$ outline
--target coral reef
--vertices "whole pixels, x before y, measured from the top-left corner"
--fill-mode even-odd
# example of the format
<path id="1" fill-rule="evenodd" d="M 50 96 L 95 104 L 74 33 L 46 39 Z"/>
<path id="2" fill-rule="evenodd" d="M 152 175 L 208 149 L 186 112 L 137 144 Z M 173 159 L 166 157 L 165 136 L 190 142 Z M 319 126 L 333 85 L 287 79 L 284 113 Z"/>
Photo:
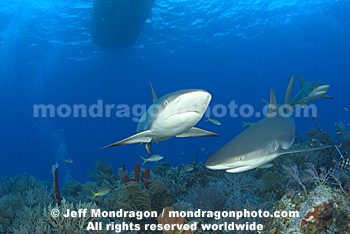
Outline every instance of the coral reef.
<path id="1" fill-rule="evenodd" d="M 339 141 L 348 141 L 350 139 L 350 135 L 348 131 L 349 123 L 345 123 L 344 121 L 341 121 L 334 124 L 335 128 L 335 131 Z"/>
<path id="2" fill-rule="evenodd" d="M 149 168 L 146 168 L 143 174 L 144 185 L 146 189 L 149 189 L 151 176 L 151 173 Z"/>
<path id="3" fill-rule="evenodd" d="M 98 181 L 99 184 L 106 183 L 112 186 L 114 182 L 118 180 L 118 177 L 114 174 L 113 169 L 113 167 L 104 160 L 101 159 L 96 162 L 94 170 L 90 172 L 89 176 L 94 179 Z"/>
<path id="4" fill-rule="evenodd" d="M 53 165 L 51 171 L 53 177 L 53 181 L 52 192 L 54 202 L 60 204 L 62 199 L 61 197 L 59 185 L 58 172 L 58 167 L 59 167 L 58 163 L 57 163 Z"/>
<path id="5" fill-rule="evenodd" d="M 183 211 L 194 211 L 199 209 L 210 211 L 253 210 L 284 211 L 298 211 L 300 216 L 295 218 L 289 217 L 264 220 L 252 217 L 244 220 L 250 222 L 257 221 L 266 223 L 264 233 L 347 233 L 350 221 L 350 165 L 350 142 L 346 124 L 336 124 L 336 131 L 345 131 L 337 136 L 337 141 L 333 142 L 329 134 L 318 126 L 318 128 L 309 130 L 305 137 L 300 137 L 294 147 L 306 148 L 333 144 L 337 146 L 323 151 L 301 153 L 301 155 L 287 155 L 273 161 L 273 167 L 266 169 L 258 168 L 254 170 L 236 174 L 208 170 L 204 165 L 196 160 L 193 164 L 173 166 L 164 162 L 155 164 L 153 169 L 143 168 L 137 163 L 131 173 L 127 172 L 124 166 L 119 166 L 115 174 L 112 166 L 105 161 L 99 160 L 90 174 L 92 181 L 82 182 L 72 180 L 60 188 L 58 184 L 59 171 L 54 166 L 52 171 L 53 181 L 52 189 L 49 183 L 44 183 L 30 176 L 3 177 L 0 181 L 0 233 L 86 233 L 87 222 L 96 221 L 106 224 L 166 224 L 200 223 L 221 224 L 225 222 L 232 222 L 232 218 L 225 218 L 218 220 L 210 218 L 173 218 L 166 216 L 170 210 Z M 54 218 L 48 212 L 54 208 L 65 214 L 67 209 L 94 208 L 110 211 L 116 210 L 133 211 L 157 211 L 159 215 L 164 210 L 166 214 L 162 217 L 153 217 L 141 219 L 130 217 L 95 218 L 88 215 L 77 219 L 66 219 L 61 216 Z M 147 231 L 141 228 L 141 231 L 126 231 L 122 233 L 161 233 L 161 231 Z M 172 230 L 164 233 L 192 233 L 184 230 Z M 108 191 L 92 199 L 92 192 L 96 194 L 101 191 Z M 196 233 L 208 233 L 199 227 Z M 217 231 L 214 233 L 224 233 L 224 231 Z"/>
<path id="6" fill-rule="evenodd" d="M 161 212 L 163 208 L 164 207 L 172 205 L 176 202 L 176 198 L 170 192 L 167 188 L 165 184 L 160 180 L 153 180 L 150 189 L 150 193 L 151 203 L 152 209 L 157 210 L 155 211 Z"/>
<path id="7" fill-rule="evenodd" d="M 63 199 L 60 205 L 56 203 L 54 206 L 50 204 L 44 208 L 43 213 L 43 218 L 46 222 L 45 227 L 46 229 L 46 225 L 49 225 L 51 230 L 56 233 L 84 233 L 86 230 L 88 222 L 95 221 L 100 221 L 96 218 L 92 217 L 90 211 L 97 208 L 97 205 L 93 203 L 85 203 L 79 202 L 78 204 L 74 204 Z M 87 209 L 87 212 L 85 216 L 73 218 L 66 218 L 62 215 L 66 213 L 68 209 L 72 211 L 76 211 L 80 209 Z M 52 209 L 58 209 L 60 214 L 57 218 L 52 217 L 51 212 Z"/>
<path id="8" fill-rule="evenodd" d="M 47 187 L 35 178 L 31 176 L 20 175 L 13 178 L 3 177 L 0 184 L 0 233 L 11 233 L 17 230 L 26 230 L 30 233 L 41 233 L 36 231 L 36 223 L 42 216 L 43 209 L 51 200 Z"/>
<path id="9" fill-rule="evenodd" d="M 167 171 L 171 169 L 171 165 L 169 163 L 165 162 L 160 162 L 156 164 L 155 164 L 152 171 L 153 171 L 153 173 L 159 176 L 164 176 Z"/>
<path id="10" fill-rule="evenodd" d="M 350 207 L 350 202 L 346 194 L 337 192 L 328 186 L 322 184 L 315 187 L 308 195 L 304 194 L 298 193 L 291 197 L 287 195 L 283 196 L 283 197 L 274 208 L 273 211 L 299 211 L 299 216 L 297 217 L 273 218 L 266 223 L 264 233 L 347 233 L 350 227 L 350 217 L 349 213 Z"/>

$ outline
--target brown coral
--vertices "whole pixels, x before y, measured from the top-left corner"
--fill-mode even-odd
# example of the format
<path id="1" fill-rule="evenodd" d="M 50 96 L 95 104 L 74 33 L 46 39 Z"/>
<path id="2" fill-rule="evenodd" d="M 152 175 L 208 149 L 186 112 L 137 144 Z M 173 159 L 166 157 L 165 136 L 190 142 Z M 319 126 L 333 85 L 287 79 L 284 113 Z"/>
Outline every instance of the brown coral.
<path id="1" fill-rule="evenodd" d="M 180 224 L 178 225 L 185 224 L 185 223 L 186 220 L 181 217 L 170 217 L 169 213 L 175 210 L 171 207 L 164 207 L 163 210 L 162 214 L 158 216 L 157 220 L 159 224 L 162 224 L 163 226 L 167 224 L 171 225 L 172 224 Z M 190 230 L 185 230 L 187 231 L 181 230 L 163 230 L 163 234 L 190 234 L 193 232 Z"/>
<path id="2" fill-rule="evenodd" d="M 156 212 L 161 212 L 163 207 L 165 207 L 170 206 L 176 202 L 176 198 L 169 192 L 166 185 L 161 181 L 156 179 L 152 181 L 152 183 L 150 187 L 150 195 L 152 203 L 152 209 L 158 211 Z"/>

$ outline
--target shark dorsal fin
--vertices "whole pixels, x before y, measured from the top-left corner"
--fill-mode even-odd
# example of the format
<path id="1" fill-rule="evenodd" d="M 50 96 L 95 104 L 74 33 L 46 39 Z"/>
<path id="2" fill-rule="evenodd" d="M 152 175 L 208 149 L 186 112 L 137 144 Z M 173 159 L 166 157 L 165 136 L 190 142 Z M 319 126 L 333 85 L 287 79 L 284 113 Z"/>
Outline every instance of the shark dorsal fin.
<path id="1" fill-rule="evenodd" d="M 299 78 L 300 88 L 302 88 L 306 82 L 303 76 L 299 75 L 298 80 Z"/>
<path id="2" fill-rule="evenodd" d="M 153 88 L 152 83 L 150 83 L 150 89 L 151 87 L 153 101 L 157 100 L 158 98 Z"/>
<path id="3" fill-rule="evenodd" d="M 277 103 L 274 90 L 271 87 L 270 94 L 270 102 L 268 110 L 268 114 L 272 114 L 272 113 L 276 112 L 276 111 L 278 107 L 277 108 Z"/>
<path id="4" fill-rule="evenodd" d="M 289 105 L 291 102 L 292 89 L 294 84 L 294 74 L 292 74 L 285 94 L 284 103 L 284 105 Z"/>

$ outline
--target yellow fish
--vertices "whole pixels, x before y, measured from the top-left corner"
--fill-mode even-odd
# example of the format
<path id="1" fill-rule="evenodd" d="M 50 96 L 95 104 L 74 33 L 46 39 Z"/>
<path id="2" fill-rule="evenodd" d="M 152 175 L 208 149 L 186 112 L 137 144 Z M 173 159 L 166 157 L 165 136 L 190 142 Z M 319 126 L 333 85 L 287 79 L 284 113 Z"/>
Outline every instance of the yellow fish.
<path id="1" fill-rule="evenodd" d="M 242 127 L 244 127 L 249 126 L 249 127 L 255 124 L 255 122 L 246 122 L 242 121 Z"/>
<path id="2" fill-rule="evenodd" d="M 64 162 L 68 164 L 72 164 L 74 161 L 71 159 L 65 159 Z"/>
<path id="3" fill-rule="evenodd" d="M 163 159 L 165 157 L 157 154 L 155 154 L 149 157 L 150 158 L 145 158 L 141 156 L 140 157 L 143 161 L 142 167 L 145 163 L 150 162 L 157 162 Z"/>
<path id="4" fill-rule="evenodd" d="M 216 125 L 221 126 L 221 122 L 219 122 L 219 121 L 215 119 L 211 119 L 209 116 L 207 120 L 206 121 L 206 122 L 210 122 Z"/>
<path id="5" fill-rule="evenodd" d="M 102 188 L 100 191 L 96 192 L 95 192 L 91 190 L 92 195 L 93 194 L 92 199 L 93 201 L 95 197 L 100 196 L 104 196 L 108 194 L 111 190 L 112 189 L 106 188 Z"/>

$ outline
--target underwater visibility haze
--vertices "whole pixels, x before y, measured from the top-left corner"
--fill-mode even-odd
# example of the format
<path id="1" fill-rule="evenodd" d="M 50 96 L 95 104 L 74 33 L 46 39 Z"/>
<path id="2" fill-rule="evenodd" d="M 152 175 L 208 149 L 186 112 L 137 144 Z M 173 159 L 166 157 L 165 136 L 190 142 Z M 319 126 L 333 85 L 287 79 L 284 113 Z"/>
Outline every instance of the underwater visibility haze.
<path id="1" fill-rule="evenodd" d="M 278 232 L 321 233 L 348 233 L 350 220 L 350 135 L 349 131 L 350 101 L 349 97 L 350 83 L 350 0 L 311 0 L 307 1 L 281 0 L 236 1 L 222 0 L 109 0 L 73 1 L 21 0 L 1 0 L 0 5 L 0 86 L 1 113 L 0 122 L 0 233 L 60 233 L 85 232 L 89 221 L 100 221 L 105 224 L 111 220 L 87 218 L 82 225 L 74 222 L 64 226 L 46 212 L 55 207 L 64 213 L 67 208 L 91 207 L 113 210 L 191 210 L 226 210 L 261 209 L 271 211 L 292 209 L 299 211 L 301 217 L 292 219 L 243 219 L 242 223 L 255 221 L 264 225 L 264 233 Z M 286 104 L 286 88 L 292 73 L 296 79 L 288 102 L 295 112 L 288 124 L 279 126 L 278 131 L 283 133 L 287 140 L 272 130 L 277 123 L 259 125 L 264 107 L 276 99 L 277 105 Z M 137 220 L 130 218 L 112 219 L 117 223 L 181 223 L 214 224 L 233 221 L 228 218 L 216 219 L 206 217 L 171 220 L 159 218 Z M 243 165 L 243 154 L 257 148 L 261 151 L 252 158 L 259 161 L 268 150 L 274 156 L 283 150 L 297 154 L 284 154 L 268 163 L 248 165 L 248 171 L 233 169 L 233 156 Z M 224 145 L 246 130 L 251 133 L 248 138 L 241 137 L 233 147 L 224 149 L 225 155 L 216 168 L 238 173 L 211 170 L 208 159 L 222 152 Z M 310 104 L 316 111 L 306 116 L 304 111 Z M 116 141 L 117 147 L 101 148 Z M 148 233 L 142 228 L 129 233 Z M 179 229 L 169 233 L 192 233 Z M 194 233 L 211 233 L 202 228 Z M 270 99 L 270 89 L 274 90 L 275 98 Z M 227 229 L 214 233 L 235 232 Z"/>

